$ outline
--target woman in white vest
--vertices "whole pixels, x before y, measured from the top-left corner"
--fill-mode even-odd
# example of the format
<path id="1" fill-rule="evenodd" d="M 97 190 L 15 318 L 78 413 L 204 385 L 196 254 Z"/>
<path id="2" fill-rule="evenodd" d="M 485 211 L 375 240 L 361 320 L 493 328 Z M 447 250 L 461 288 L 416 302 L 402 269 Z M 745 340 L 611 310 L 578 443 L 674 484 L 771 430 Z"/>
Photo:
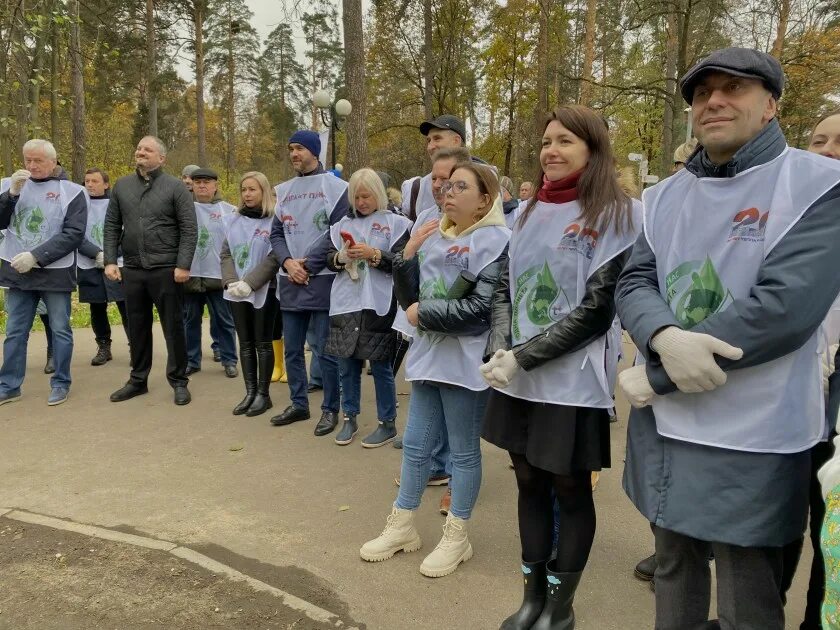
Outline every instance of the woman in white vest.
<path id="1" fill-rule="evenodd" d="M 85 172 L 85 187 L 89 196 L 89 206 L 84 240 L 79 248 L 77 257 L 79 296 L 79 302 L 89 304 L 91 323 L 97 345 L 97 353 L 91 361 L 91 366 L 100 366 L 112 360 L 111 347 L 112 343 L 111 330 L 107 309 L 109 302 L 115 302 L 119 312 L 128 339 L 127 316 L 124 295 L 121 282 L 108 279 L 104 274 L 103 230 L 105 214 L 110 200 L 109 191 L 110 187 L 108 174 L 97 168 L 91 168 Z"/>
<path id="2" fill-rule="evenodd" d="M 370 361 L 375 385 L 378 425 L 375 431 L 361 441 L 364 448 L 375 448 L 392 442 L 396 435 L 396 393 L 392 363 L 397 336 L 392 329 L 396 309 L 391 272 L 394 257 L 407 243 L 411 220 L 388 210 L 388 198 L 381 180 L 375 171 L 365 168 L 355 172 L 349 180 L 349 199 L 351 204 L 350 213 L 330 228 L 332 247 L 327 254 L 327 267 L 337 273 L 331 289 L 330 306 L 330 330 L 325 351 L 339 358 L 344 424 L 334 441 L 339 445 L 350 444 L 358 430 L 357 417 L 360 411 L 362 365 L 365 360 Z"/>
<path id="3" fill-rule="evenodd" d="M 641 224 L 641 207 L 622 190 L 616 176 L 608 132 L 601 116 L 585 106 L 559 106 L 548 117 L 543 136 L 536 192 L 514 225 L 508 263 L 494 297 L 492 330 L 481 372 L 495 390 L 491 393 L 482 437 L 511 453 L 519 490 L 518 509 L 525 591 L 522 607 L 502 624 L 503 630 L 574 628 L 572 605 L 575 591 L 587 562 L 595 532 L 596 520 L 590 473 L 610 466 L 609 418 L 620 343 L 620 329 L 612 327 L 615 316 L 614 288 Z M 559 508 L 557 555 L 551 562 L 554 527 L 554 494 Z"/>
<path id="4" fill-rule="evenodd" d="M 488 388 L 478 369 L 487 340 L 493 291 L 506 258 L 510 231 L 505 227 L 503 213 L 495 203 L 499 193 L 498 179 L 490 168 L 467 162 L 456 164 L 445 187 L 444 215 L 439 223 L 427 223 L 416 232 L 394 262 L 395 292 L 410 324 L 418 328 L 406 358 L 406 378 L 413 384 L 404 439 L 399 493 L 382 535 L 362 546 L 360 554 L 364 560 L 375 562 L 388 559 L 398 551 L 410 552 L 421 548 L 421 540 L 413 522 L 430 475 L 431 455 L 442 427 L 446 428 L 452 457 L 452 500 L 440 543 L 421 565 L 420 572 L 428 577 L 442 577 L 455 571 L 460 563 L 471 559 L 473 552 L 466 530 L 481 484 L 480 435 Z"/>
<path id="5" fill-rule="evenodd" d="M 229 301 L 239 342 L 240 364 L 246 388 L 245 398 L 232 410 L 234 415 L 258 416 L 272 407 L 269 389 L 274 364 L 273 331 L 279 305 L 275 293 L 277 272 L 280 266 L 271 250 L 270 234 L 274 208 L 270 185 L 265 175 L 259 172 L 246 172 L 240 180 L 241 202 L 236 212 L 225 217 L 224 224 L 225 238 L 220 253 L 222 281 L 224 288 L 224 298 Z"/>

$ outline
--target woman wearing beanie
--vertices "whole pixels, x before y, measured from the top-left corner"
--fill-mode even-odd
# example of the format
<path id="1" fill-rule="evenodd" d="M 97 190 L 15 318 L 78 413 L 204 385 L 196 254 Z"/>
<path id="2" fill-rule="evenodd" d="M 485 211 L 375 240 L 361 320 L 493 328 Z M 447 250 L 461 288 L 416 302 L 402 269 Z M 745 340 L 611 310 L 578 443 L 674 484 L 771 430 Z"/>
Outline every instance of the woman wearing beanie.
<path id="1" fill-rule="evenodd" d="M 265 175 L 259 172 L 247 172 L 240 179 L 240 204 L 236 213 L 225 217 L 225 238 L 220 255 L 225 299 L 229 300 L 239 343 L 241 366 L 247 394 L 233 410 L 234 415 L 258 416 L 272 407 L 269 390 L 274 360 L 272 342 L 278 303 L 275 295 L 276 277 L 279 265 L 273 253 L 269 240 L 274 208 L 270 186 Z"/>
<path id="2" fill-rule="evenodd" d="M 404 439 L 399 493 L 381 535 L 363 545 L 359 553 L 364 560 L 376 562 L 388 559 L 398 551 L 412 552 L 422 547 L 413 519 L 430 476 L 431 456 L 441 431 L 445 428 L 451 452 L 452 470 L 452 501 L 439 544 L 420 566 L 420 572 L 429 577 L 442 577 L 455 571 L 460 563 L 471 559 L 473 551 L 467 535 L 467 524 L 478 496 L 481 480 L 480 433 L 488 389 L 478 370 L 489 330 L 492 295 L 506 257 L 510 231 L 505 227 L 496 175 L 490 168 L 465 161 L 455 165 L 444 188 L 444 218 L 427 222 L 416 231 L 394 262 L 395 292 L 409 322 L 419 330 L 406 356 L 406 377 L 413 384 Z"/>
<path id="3" fill-rule="evenodd" d="M 327 267 L 337 273 L 332 286 L 330 304 L 330 331 L 325 351 L 339 358 L 343 397 L 344 423 L 334 441 L 339 445 L 350 444 L 358 430 L 357 417 L 360 413 L 362 364 L 366 360 L 370 362 L 375 385 L 378 426 L 374 432 L 362 440 L 362 447 L 375 448 L 392 442 L 396 434 L 396 393 L 392 363 L 396 338 L 391 327 L 396 313 L 396 301 L 393 293 L 392 264 L 394 257 L 406 244 L 411 221 L 388 210 L 388 199 L 383 183 L 375 171 L 365 168 L 354 172 L 349 182 L 350 212 L 330 229 L 331 247 L 327 254 Z"/>
<path id="4" fill-rule="evenodd" d="M 491 334 L 481 372 L 492 387 L 482 437 L 511 453 L 519 491 L 518 507 L 525 592 L 522 608 L 502 623 L 503 630 L 574 628 L 573 598 L 591 549 L 596 521 L 590 474 L 610 465 L 609 417 L 621 338 L 611 330 L 616 311 L 612 293 L 641 223 L 641 207 L 619 187 L 608 133 L 601 117 L 589 108 L 575 105 L 556 108 L 548 117 L 543 134 L 537 190 L 514 225 L 508 262 L 494 297 Z M 560 509 L 557 557 L 550 562 L 555 522 L 552 490 Z"/>

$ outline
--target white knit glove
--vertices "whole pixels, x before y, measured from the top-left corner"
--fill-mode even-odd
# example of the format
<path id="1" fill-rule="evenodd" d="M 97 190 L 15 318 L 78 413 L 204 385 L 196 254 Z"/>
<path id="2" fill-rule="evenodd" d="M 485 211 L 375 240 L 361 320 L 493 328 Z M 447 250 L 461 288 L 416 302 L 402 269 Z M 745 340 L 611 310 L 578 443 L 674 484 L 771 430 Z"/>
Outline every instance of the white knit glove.
<path id="1" fill-rule="evenodd" d="M 742 350 L 710 335 L 686 331 L 672 325 L 664 329 L 653 337 L 650 343 L 651 349 L 659 355 L 665 370 L 670 378 L 683 393 L 696 393 L 713 390 L 727 382 L 727 374 L 715 363 L 715 354 L 731 360 L 740 360 L 744 354 Z"/>
<path id="2" fill-rule="evenodd" d="M 633 407 L 642 408 L 649 404 L 654 395 L 654 392 L 647 377 L 645 365 L 639 365 L 626 369 L 619 373 L 618 378 L 618 386 Z"/>
<path id="3" fill-rule="evenodd" d="M 96 267 L 100 269 L 104 269 L 104 252 L 100 251 L 97 255 L 95 261 Z"/>
<path id="4" fill-rule="evenodd" d="M 336 257 L 336 263 L 343 265 L 347 265 L 350 261 L 348 250 L 348 245 L 346 240 L 338 251 Z"/>
<path id="5" fill-rule="evenodd" d="M 228 291 L 231 296 L 239 298 L 246 298 L 251 295 L 253 291 L 251 287 L 246 282 L 242 281 L 236 281 L 228 285 Z"/>
<path id="6" fill-rule="evenodd" d="M 507 387 L 518 372 L 521 369 L 512 351 L 499 349 L 494 354 L 487 363 L 481 365 L 480 370 L 486 382 L 495 388 L 503 388 Z"/>
<path id="7" fill-rule="evenodd" d="M 31 173 L 27 170 L 21 169 L 14 173 L 11 177 L 9 192 L 11 196 L 18 196 L 27 180 L 31 177 Z"/>
<path id="8" fill-rule="evenodd" d="M 23 252 L 12 258 L 11 265 L 18 273 L 23 274 L 28 273 L 33 268 L 38 266 L 37 261 L 34 256 L 29 252 Z"/>

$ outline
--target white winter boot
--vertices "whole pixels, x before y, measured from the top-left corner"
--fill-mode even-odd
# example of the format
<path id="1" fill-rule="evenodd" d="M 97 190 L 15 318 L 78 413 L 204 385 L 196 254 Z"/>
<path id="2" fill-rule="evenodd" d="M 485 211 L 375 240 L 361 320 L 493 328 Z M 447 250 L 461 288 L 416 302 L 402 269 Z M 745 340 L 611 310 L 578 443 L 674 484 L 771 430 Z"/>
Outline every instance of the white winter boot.
<path id="1" fill-rule="evenodd" d="M 386 522 L 386 526 L 380 536 L 364 544 L 360 550 L 361 559 L 371 562 L 379 562 L 389 559 L 397 552 L 401 550 L 406 553 L 412 552 L 421 548 L 422 544 L 421 539 L 414 525 L 414 511 L 405 510 L 394 507 Z"/>
<path id="2" fill-rule="evenodd" d="M 420 567 L 420 572 L 424 575 L 430 577 L 442 577 L 453 573 L 457 568 L 459 564 L 468 560 L 472 557 L 473 551 L 467 536 L 465 520 L 454 516 L 450 513 L 447 517 L 443 529 L 443 536 L 434 551 L 426 557 Z"/>

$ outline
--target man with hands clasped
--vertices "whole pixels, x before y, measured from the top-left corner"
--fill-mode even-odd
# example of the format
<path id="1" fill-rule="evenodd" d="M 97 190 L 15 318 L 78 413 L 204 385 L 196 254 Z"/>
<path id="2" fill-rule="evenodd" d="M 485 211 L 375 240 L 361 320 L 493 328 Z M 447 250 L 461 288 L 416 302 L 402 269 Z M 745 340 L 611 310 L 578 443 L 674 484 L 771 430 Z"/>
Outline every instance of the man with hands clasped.
<path id="1" fill-rule="evenodd" d="M 788 147 L 775 116 L 785 77 L 777 59 L 756 50 L 732 48 L 715 51 L 688 71 L 680 83 L 682 95 L 690 105 L 699 146 L 681 171 L 644 193 L 645 226 L 616 289 L 617 312 L 645 362 L 621 373 L 618 383 L 633 405 L 629 423 L 624 486 L 630 498 L 653 526 L 656 543 L 656 628 L 661 630 L 710 627 L 782 630 L 785 625 L 781 590 L 783 546 L 803 536 L 807 515 L 811 448 L 825 436 L 818 330 L 840 288 L 835 262 L 840 252 L 840 166 L 834 161 Z M 714 552 L 719 622 L 708 620 L 711 584 L 708 556 Z"/>
<path id="2" fill-rule="evenodd" d="M 67 180 L 65 172 L 58 164 L 54 146 L 46 140 L 33 139 L 23 144 L 24 170 L 18 170 L 11 177 L 9 190 L 0 195 L 0 229 L 6 230 L 0 246 L 0 286 L 9 287 L 6 299 L 7 322 L 6 337 L 3 346 L 3 363 L 0 369 L 0 405 L 19 400 L 25 375 L 28 340 L 39 299 L 46 305 L 52 332 L 55 371 L 51 377 L 51 390 L 48 400 L 50 406 L 59 405 L 67 400 L 71 383 L 70 366 L 73 349 L 73 336 L 70 324 L 71 293 L 76 285 L 76 251 L 84 237 L 89 204 L 83 188 Z"/>

